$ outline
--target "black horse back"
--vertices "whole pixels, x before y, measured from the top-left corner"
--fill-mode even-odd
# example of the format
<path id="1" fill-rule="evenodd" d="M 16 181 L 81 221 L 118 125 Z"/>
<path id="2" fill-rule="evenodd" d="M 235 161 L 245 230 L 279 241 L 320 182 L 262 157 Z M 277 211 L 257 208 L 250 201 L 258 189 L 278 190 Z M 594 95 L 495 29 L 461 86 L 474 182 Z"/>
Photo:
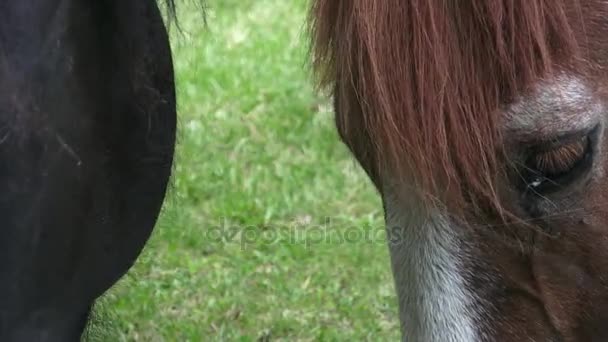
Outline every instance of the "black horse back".
<path id="1" fill-rule="evenodd" d="M 75 0 L 33 1 L 8 0 L 0 4 L 0 84 L 0 289 L 0 340 L 59 341 L 79 337 L 93 300 L 116 282 L 131 266 L 150 236 L 162 204 L 171 172 L 175 141 L 176 113 L 173 68 L 167 34 L 155 1 Z"/>

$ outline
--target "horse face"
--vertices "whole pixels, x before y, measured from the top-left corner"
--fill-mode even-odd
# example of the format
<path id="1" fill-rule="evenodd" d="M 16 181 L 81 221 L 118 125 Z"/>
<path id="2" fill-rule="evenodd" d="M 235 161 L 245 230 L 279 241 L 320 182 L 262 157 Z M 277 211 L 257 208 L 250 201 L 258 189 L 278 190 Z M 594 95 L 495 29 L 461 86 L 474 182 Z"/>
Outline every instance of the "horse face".
<path id="1" fill-rule="evenodd" d="M 4 1 L 0 6 L 0 131 L 0 218 L 0 341 L 56 341 L 77 340 L 84 328 L 89 310 L 95 299 L 121 277 L 133 263 L 153 228 L 164 197 L 172 163 L 175 129 L 175 105 L 172 66 L 166 33 L 155 1 L 129 1 L 111 2 L 58 0 L 54 1 Z"/>
<path id="2" fill-rule="evenodd" d="M 506 224 L 493 215 L 478 216 L 468 224 L 452 218 L 445 211 L 423 208 L 412 191 L 387 182 L 381 190 L 385 208 L 391 258 L 400 304 L 400 311 L 405 340 L 462 341 L 541 341 L 600 341 L 608 338 L 608 279 L 605 275 L 608 271 L 608 176 L 607 110 L 608 98 L 604 90 L 607 74 L 588 77 L 562 74 L 552 80 L 539 82 L 535 90 L 516 103 L 510 104 L 504 114 L 505 143 L 509 148 L 509 172 L 498 181 L 501 191 L 501 200 L 510 211 L 517 213 L 522 222 Z"/>
<path id="3" fill-rule="evenodd" d="M 334 87 L 337 127 L 342 139 L 377 186 L 384 203 L 392 267 L 396 283 L 404 341 L 598 341 L 608 339 L 608 261 L 608 173 L 608 110 L 608 7 L 605 0 L 555 1 L 526 0 L 450 2 L 446 1 L 362 1 L 316 0 L 313 5 L 312 29 L 316 63 L 323 79 Z"/>
<path id="4" fill-rule="evenodd" d="M 522 221 L 507 224 L 491 214 L 477 214 L 467 223 L 453 219 L 442 209 L 428 211 L 411 198 L 411 192 L 389 185 L 382 188 L 390 240 L 392 263 L 398 289 L 405 340 L 462 341 L 602 341 L 608 339 L 608 229 L 608 142 L 606 138 L 608 121 L 608 41 L 604 37 L 608 32 L 607 8 L 605 3 L 586 1 L 581 12 L 585 25 L 573 27 L 588 69 L 583 70 L 556 63 L 554 74 L 536 81 L 516 99 L 506 101 L 500 110 L 499 125 L 506 153 L 505 171 L 496 182 L 501 203 Z"/>
<path id="5" fill-rule="evenodd" d="M 605 275 L 608 270 L 608 207 L 607 142 L 608 74 L 603 71 L 608 64 L 608 41 L 596 38 L 608 32 L 608 21 L 603 19 L 595 21 L 590 19 L 596 15 L 584 8 L 586 27 L 575 27 L 589 70 L 578 72 L 559 65 L 560 71 L 548 79 L 539 80 L 530 91 L 504 108 L 501 125 L 510 164 L 506 168 L 510 170 L 500 182 L 504 190 L 502 201 L 533 227 L 513 225 L 500 229 L 473 229 L 470 253 L 484 260 L 480 263 L 470 259 L 469 264 L 476 271 L 469 276 L 471 289 L 476 286 L 487 289 L 486 298 L 479 300 L 480 307 L 493 307 L 482 316 L 497 319 L 492 323 L 486 323 L 486 331 L 493 330 L 515 340 L 532 337 L 543 340 L 582 341 L 597 341 L 608 339 L 608 283 Z M 605 13 L 607 9 L 604 3 L 595 13 Z M 483 284 L 490 278 L 496 285 Z"/>
<path id="6" fill-rule="evenodd" d="M 549 79 L 537 82 L 531 91 L 504 109 L 502 127 L 509 164 L 505 166 L 508 171 L 499 181 L 502 192 L 502 201 L 525 222 L 504 225 L 489 217 L 482 218 L 483 225 L 461 228 L 468 256 L 461 266 L 468 274 L 464 282 L 475 299 L 478 314 L 483 322 L 477 329 L 493 337 L 499 334 L 508 340 L 522 339 L 575 341 L 602 340 L 608 338 L 608 328 L 602 323 L 608 321 L 608 284 L 604 275 L 608 270 L 608 229 L 608 215 L 606 191 L 608 181 L 605 170 L 608 163 L 606 152 L 606 108 L 608 98 L 603 90 L 608 79 L 603 73 L 581 75 L 564 71 Z M 603 51 L 608 52 L 608 46 L 602 46 Z"/>

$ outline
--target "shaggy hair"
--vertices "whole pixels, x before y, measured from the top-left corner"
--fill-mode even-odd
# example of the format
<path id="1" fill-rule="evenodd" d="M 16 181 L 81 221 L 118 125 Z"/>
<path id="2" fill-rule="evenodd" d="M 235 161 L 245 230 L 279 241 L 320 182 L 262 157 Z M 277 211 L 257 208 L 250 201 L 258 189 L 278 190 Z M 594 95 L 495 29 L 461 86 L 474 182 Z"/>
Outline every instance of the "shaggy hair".
<path id="1" fill-rule="evenodd" d="M 314 0 L 310 14 L 313 60 L 322 85 L 331 88 L 335 97 L 337 126 L 343 139 L 378 186 L 380 173 L 401 177 L 421 191 L 426 204 L 446 206 L 456 214 L 466 207 L 503 210 L 497 194 L 496 179 L 504 168 L 505 163 L 499 126 L 500 106 L 509 102 L 539 79 L 550 75 L 557 63 L 577 69 L 580 59 L 578 45 L 568 18 L 569 11 L 578 11 L 578 0 L 477 0 L 469 1 L 433 0 Z"/>

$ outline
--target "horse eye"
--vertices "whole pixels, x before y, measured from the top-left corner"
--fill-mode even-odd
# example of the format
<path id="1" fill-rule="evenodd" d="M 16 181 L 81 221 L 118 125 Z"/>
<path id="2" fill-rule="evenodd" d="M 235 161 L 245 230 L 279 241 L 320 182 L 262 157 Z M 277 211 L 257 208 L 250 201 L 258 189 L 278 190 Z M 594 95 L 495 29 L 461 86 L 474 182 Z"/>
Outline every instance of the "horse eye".
<path id="1" fill-rule="evenodd" d="M 530 162 L 534 169 L 538 170 L 539 172 L 548 176 L 556 176 L 568 172 L 583 158 L 588 146 L 588 138 L 586 137 L 581 140 L 554 148 L 547 151 L 541 151 L 531 156 Z"/>
<path id="2" fill-rule="evenodd" d="M 565 142 L 552 143 L 548 144 L 541 144 L 530 149 L 527 154 L 523 167 L 519 170 L 519 174 L 524 183 L 526 191 L 531 190 L 536 193 L 541 194 L 559 190 L 570 184 L 584 174 L 589 169 L 591 162 L 591 143 L 589 135 L 583 137 Z"/>

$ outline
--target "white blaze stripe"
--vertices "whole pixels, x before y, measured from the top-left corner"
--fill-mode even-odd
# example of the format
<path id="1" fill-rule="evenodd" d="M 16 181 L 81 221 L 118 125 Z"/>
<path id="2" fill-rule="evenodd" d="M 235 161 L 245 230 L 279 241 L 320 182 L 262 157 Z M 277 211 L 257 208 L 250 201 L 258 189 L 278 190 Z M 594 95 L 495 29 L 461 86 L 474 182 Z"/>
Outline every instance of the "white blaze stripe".
<path id="1" fill-rule="evenodd" d="M 430 220 L 424 220 L 412 213 L 412 207 L 388 196 L 385 200 L 387 227 L 393 230 L 394 241 L 389 241 L 392 266 L 397 289 L 403 333 L 403 340 L 409 342 L 462 342 L 477 341 L 478 333 L 474 325 L 476 317 L 473 307 L 473 294 L 467 289 L 462 275 L 463 271 L 456 232 L 439 214 Z"/>

